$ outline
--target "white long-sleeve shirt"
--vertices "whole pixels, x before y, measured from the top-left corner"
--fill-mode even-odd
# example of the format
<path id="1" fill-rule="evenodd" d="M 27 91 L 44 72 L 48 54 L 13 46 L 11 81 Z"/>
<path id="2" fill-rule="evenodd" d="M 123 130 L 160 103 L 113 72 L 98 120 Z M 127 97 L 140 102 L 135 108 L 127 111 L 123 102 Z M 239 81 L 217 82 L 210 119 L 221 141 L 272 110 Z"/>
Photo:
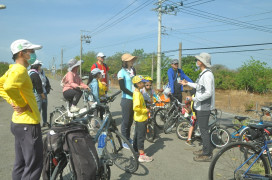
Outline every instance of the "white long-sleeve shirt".
<path id="1" fill-rule="evenodd" d="M 199 111 L 206 111 L 215 109 L 215 93 L 214 76 L 210 69 L 205 69 L 200 73 L 199 77 L 195 83 L 188 82 L 188 85 L 196 89 L 196 92 L 195 97 L 191 98 L 194 102 L 194 108 Z"/>

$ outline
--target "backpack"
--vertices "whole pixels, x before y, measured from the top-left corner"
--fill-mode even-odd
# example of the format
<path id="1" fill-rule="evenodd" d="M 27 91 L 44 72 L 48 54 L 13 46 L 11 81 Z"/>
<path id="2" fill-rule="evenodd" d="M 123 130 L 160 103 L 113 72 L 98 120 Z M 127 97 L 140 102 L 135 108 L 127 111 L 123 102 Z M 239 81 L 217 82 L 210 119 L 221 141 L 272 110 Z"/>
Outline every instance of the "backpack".
<path id="1" fill-rule="evenodd" d="M 62 79 L 60 83 L 60 86 L 63 87 L 64 87 L 65 83 L 64 85 L 64 79 L 66 78 L 66 74 Z"/>
<path id="2" fill-rule="evenodd" d="M 90 135 L 85 125 L 85 130 L 78 130 L 68 133 L 66 137 L 64 147 L 63 145 L 64 151 L 69 151 L 71 163 L 73 167 L 74 171 L 76 175 L 76 179 L 85 180 L 96 180 L 96 174 L 98 173 L 99 167 L 99 161 L 98 156 L 93 139 Z"/>
<path id="3" fill-rule="evenodd" d="M 42 175 L 43 179 L 46 180 L 50 178 L 49 175 L 50 163 L 52 167 L 52 158 L 61 156 L 63 153 L 63 151 L 70 153 L 70 158 L 73 170 L 76 174 L 77 179 L 84 180 L 95 179 L 98 169 L 98 161 L 99 163 L 98 157 L 93 139 L 89 134 L 86 126 L 76 123 L 69 123 L 69 124 L 52 127 L 44 141 L 44 160 L 43 164 L 44 164 Z"/>

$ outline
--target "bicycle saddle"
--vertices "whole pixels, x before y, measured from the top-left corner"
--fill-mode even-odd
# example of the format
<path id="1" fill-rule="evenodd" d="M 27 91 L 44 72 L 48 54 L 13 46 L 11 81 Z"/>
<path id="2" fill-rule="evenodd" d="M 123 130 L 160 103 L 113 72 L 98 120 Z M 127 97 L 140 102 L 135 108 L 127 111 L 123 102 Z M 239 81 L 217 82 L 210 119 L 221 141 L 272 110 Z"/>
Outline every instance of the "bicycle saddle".
<path id="1" fill-rule="evenodd" d="M 234 118 L 241 122 L 242 121 L 248 119 L 248 117 L 239 116 L 235 116 Z"/>
<path id="2" fill-rule="evenodd" d="M 270 122 L 269 124 L 267 123 L 265 124 L 249 124 L 248 126 L 253 129 L 260 129 L 258 130 L 264 129 L 268 127 L 272 127 L 272 125 Z"/>

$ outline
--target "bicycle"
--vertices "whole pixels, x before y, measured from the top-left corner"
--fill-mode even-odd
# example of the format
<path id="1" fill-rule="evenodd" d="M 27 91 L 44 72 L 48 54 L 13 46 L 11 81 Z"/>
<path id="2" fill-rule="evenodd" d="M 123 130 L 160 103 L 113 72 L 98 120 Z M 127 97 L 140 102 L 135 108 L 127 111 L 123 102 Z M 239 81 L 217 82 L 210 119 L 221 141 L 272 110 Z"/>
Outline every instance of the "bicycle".
<path id="1" fill-rule="evenodd" d="M 70 157 L 69 150 L 65 149 L 64 149 L 64 145 L 66 140 L 66 133 L 64 133 L 61 139 L 58 139 L 58 141 L 62 141 L 60 146 L 63 146 L 63 148 L 61 148 L 61 152 L 57 152 L 49 151 L 47 155 L 48 158 L 50 162 L 49 163 L 49 172 L 50 180 L 75 180 L 77 179 L 76 174 L 74 170 L 74 166 L 71 160 L 71 155 Z M 97 168 L 96 173 L 96 179 L 99 180 L 109 180 L 111 175 L 111 171 L 110 166 L 114 165 L 113 164 L 111 160 L 107 155 L 106 157 L 105 148 L 103 148 L 103 150 L 102 154 L 99 158 L 99 162 L 95 161 L 93 162 L 95 163 Z M 77 121 L 72 121 L 72 122 L 66 125 L 57 125 L 60 126 L 66 126 L 70 128 L 73 127 L 82 126 L 82 124 Z M 47 143 L 47 139 L 45 139 L 44 144 L 45 146 Z M 91 137 L 87 138 L 91 141 L 93 141 Z M 50 144 L 53 148 L 54 146 Z"/>
<path id="2" fill-rule="evenodd" d="M 95 129 L 99 128 L 101 125 L 101 120 L 97 117 L 94 116 L 94 114 L 96 103 L 90 105 L 89 96 L 92 96 L 92 93 L 88 90 L 84 90 L 83 88 L 83 99 L 84 107 L 79 110 L 79 111 L 74 113 L 70 112 L 69 107 L 69 103 L 65 98 L 64 100 L 66 103 L 66 109 L 63 105 L 59 107 L 55 107 L 55 109 L 54 111 L 50 113 L 50 127 L 54 125 L 58 124 L 62 125 L 70 123 L 72 120 L 77 119 L 79 120 L 81 117 L 84 122 L 85 119 L 89 119 L 89 123 L 87 125 L 91 135 L 92 135 L 96 134 Z"/>
<path id="3" fill-rule="evenodd" d="M 218 113 L 219 112 L 215 109 L 216 110 L 212 110 L 210 116 L 209 123 L 208 127 L 209 127 L 210 138 L 211 142 L 215 147 L 220 148 L 224 147 L 225 146 L 230 142 L 231 136 L 228 130 L 220 126 L 220 122 L 217 117 Z M 181 120 L 179 124 L 177 125 L 176 132 L 178 138 L 182 140 L 187 140 L 188 138 L 189 128 L 190 130 L 191 125 L 190 121 L 190 117 L 188 117 L 184 119 L 186 120 Z M 201 134 L 197 122 L 196 124 L 192 134 L 192 139 L 201 137 Z"/>
<path id="4" fill-rule="evenodd" d="M 266 114 L 266 116 L 270 116 L 272 120 L 272 115 L 271 110 L 272 112 L 272 107 L 263 106 L 262 108 L 261 106 L 261 111 L 255 110 L 246 110 L 246 112 L 254 112 L 259 116 L 259 120 L 257 121 L 253 121 L 255 122 L 250 124 L 258 124 L 262 125 L 264 123 L 263 118 Z M 247 137 L 251 135 L 250 134 L 249 127 L 247 127 L 243 129 L 240 134 L 240 139 L 238 140 L 248 142 L 251 140 Z"/>
<path id="5" fill-rule="evenodd" d="M 209 168 L 209 180 L 222 179 L 259 179 L 266 180 L 272 179 L 270 172 L 272 166 L 272 162 L 271 155 L 269 151 L 268 144 L 272 144 L 272 141 L 269 136 L 271 132 L 264 131 L 267 128 L 272 127 L 272 124 L 253 124 L 249 126 L 250 130 L 256 133 L 256 137 L 251 136 L 252 141 L 256 138 L 262 139 L 256 143 L 252 143 L 238 142 L 232 143 L 226 146 L 218 152 L 212 161 Z"/>
<path id="6" fill-rule="evenodd" d="M 179 121 L 185 120 L 185 118 L 182 114 L 181 112 L 182 106 L 183 104 L 179 102 L 177 98 L 170 94 L 169 97 L 170 95 L 171 100 L 171 104 L 168 110 L 167 109 L 166 119 L 163 130 L 164 130 L 165 135 L 166 134 L 170 133 L 175 126 L 176 125 L 177 125 Z"/>
<path id="7" fill-rule="evenodd" d="M 155 125 L 156 127 L 156 125 L 154 113 L 156 106 L 156 104 L 151 104 L 153 105 L 149 105 L 149 110 L 150 110 L 148 114 L 147 125 L 146 124 L 147 129 L 146 136 L 146 140 L 152 143 L 154 142 L 156 131 Z"/>
<path id="8" fill-rule="evenodd" d="M 97 142 L 98 138 L 102 132 L 107 132 L 105 151 L 106 149 L 106 153 L 116 166 L 121 169 L 125 171 L 130 173 L 134 173 L 138 168 L 139 164 L 137 156 L 132 146 L 126 138 L 119 132 L 114 119 L 113 119 L 111 114 L 107 105 L 98 104 L 97 106 L 104 109 L 105 111 L 103 122 L 103 123 L 99 129 L 94 139 L 95 142 Z M 125 149 L 123 146 L 123 142 L 127 144 L 129 148 L 130 149 Z"/>

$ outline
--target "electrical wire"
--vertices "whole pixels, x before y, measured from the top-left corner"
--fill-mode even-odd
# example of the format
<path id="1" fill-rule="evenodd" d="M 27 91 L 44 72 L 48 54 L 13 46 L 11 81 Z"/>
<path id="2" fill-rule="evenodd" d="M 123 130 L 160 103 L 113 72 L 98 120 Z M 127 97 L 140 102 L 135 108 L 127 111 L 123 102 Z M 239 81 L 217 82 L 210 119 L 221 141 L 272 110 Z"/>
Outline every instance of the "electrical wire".
<path id="1" fill-rule="evenodd" d="M 103 32 L 116 25 L 129 17 L 141 10 L 146 7 L 152 3 L 153 3 L 154 0 L 148 0 L 146 1 L 133 10 L 127 13 L 121 17 L 109 24 L 100 31 L 95 32 L 93 35 L 94 36 Z"/>
<path id="2" fill-rule="evenodd" d="M 134 0 L 134 1 L 124 8 L 122 9 L 113 16 L 101 24 L 93 30 L 91 31 L 94 32 L 98 29 L 103 26 L 110 21 L 120 14 L 131 6 L 136 2 L 139 0 Z"/>
<path id="3" fill-rule="evenodd" d="M 272 45 L 272 43 L 261 43 L 257 44 L 251 44 L 239 45 L 225 46 L 209 47 L 195 48 L 183 49 L 183 51 L 198 50 L 203 50 L 212 49 L 216 49 L 231 48 L 242 47 L 257 46 L 268 45 Z M 179 51 L 179 49 L 174 49 L 176 50 L 168 50 L 163 52 L 163 53 L 167 53 Z"/>

